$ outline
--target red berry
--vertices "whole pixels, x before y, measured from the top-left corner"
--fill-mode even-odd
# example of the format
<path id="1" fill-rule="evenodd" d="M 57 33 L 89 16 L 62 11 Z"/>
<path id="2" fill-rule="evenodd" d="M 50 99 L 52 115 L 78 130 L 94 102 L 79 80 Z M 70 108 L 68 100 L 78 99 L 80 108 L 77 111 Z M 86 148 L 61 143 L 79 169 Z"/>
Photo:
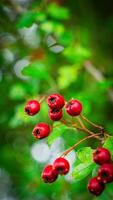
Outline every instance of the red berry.
<path id="1" fill-rule="evenodd" d="M 60 157 L 56 159 L 53 164 L 54 167 L 58 173 L 59 174 L 64 175 L 68 173 L 70 169 L 70 165 L 69 162 L 64 158 Z"/>
<path id="2" fill-rule="evenodd" d="M 59 94 L 50 94 L 52 95 L 48 96 L 47 102 L 49 107 L 52 109 L 58 109 L 58 110 L 62 108 L 64 106 L 65 102 L 64 98 Z"/>
<path id="3" fill-rule="evenodd" d="M 58 175 L 57 171 L 54 169 L 52 165 L 47 165 L 42 172 L 42 175 L 41 176 L 44 182 L 47 183 L 51 183 L 55 181 L 57 179 Z"/>
<path id="4" fill-rule="evenodd" d="M 81 113 L 82 109 L 82 104 L 77 100 L 76 100 L 73 99 L 69 101 L 66 106 L 66 111 L 69 115 L 73 116 L 77 116 Z"/>
<path id="5" fill-rule="evenodd" d="M 49 112 L 49 116 L 51 120 L 56 121 L 60 120 L 61 119 L 63 115 L 62 110 L 52 109 L 50 109 Z"/>
<path id="6" fill-rule="evenodd" d="M 98 171 L 98 175 L 97 179 L 104 183 L 108 183 L 113 181 L 113 164 L 111 163 L 108 163 L 101 165 Z"/>
<path id="7" fill-rule="evenodd" d="M 34 137 L 38 138 L 36 139 L 41 139 L 47 137 L 50 133 L 51 130 L 49 125 L 45 123 L 43 123 L 43 122 L 38 124 L 34 127 L 33 132 Z"/>
<path id="8" fill-rule="evenodd" d="M 103 163 L 107 163 L 111 161 L 111 156 L 109 151 L 105 148 L 100 147 L 96 149 L 98 150 L 94 151 L 93 156 L 93 158 L 94 162 L 100 165 L 105 164 Z"/>
<path id="9" fill-rule="evenodd" d="M 104 183 L 103 183 L 99 181 L 98 181 L 97 177 L 93 177 L 95 178 L 90 179 L 87 186 L 88 190 L 93 194 L 97 196 L 101 194 L 103 191 L 105 187 Z"/>
<path id="10" fill-rule="evenodd" d="M 28 115 L 32 116 L 39 112 L 40 110 L 40 103 L 38 101 L 34 100 L 29 100 L 26 105 L 25 107 L 25 111 Z"/>

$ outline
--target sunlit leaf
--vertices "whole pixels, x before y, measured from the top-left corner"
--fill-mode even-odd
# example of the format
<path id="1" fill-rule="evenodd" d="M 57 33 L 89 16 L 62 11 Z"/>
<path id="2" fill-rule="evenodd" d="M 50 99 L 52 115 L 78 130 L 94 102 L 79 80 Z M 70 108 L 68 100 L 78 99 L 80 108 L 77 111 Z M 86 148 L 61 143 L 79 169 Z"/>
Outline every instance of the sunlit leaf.
<path id="1" fill-rule="evenodd" d="M 57 5 L 58 4 L 52 3 L 49 5 L 48 4 L 47 10 L 49 15 L 54 18 L 57 19 L 63 19 L 64 20 L 69 18 L 70 14 L 69 15 L 69 10 L 68 9 Z"/>
<path id="2" fill-rule="evenodd" d="M 35 62 L 34 62 L 29 65 L 22 70 L 22 73 L 27 76 L 32 76 L 30 77 L 36 78 L 40 80 L 44 80 L 48 79 L 49 74 L 48 73 L 46 69 L 46 66 L 42 63 L 37 61 Z"/>
<path id="3" fill-rule="evenodd" d="M 94 166 L 94 165 L 92 162 L 91 164 L 85 163 L 81 163 L 76 166 L 75 167 L 73 172 L 72 175 L 75 181 L 76 182 L 81 180 L 88 176 L 91 172 Z"/>
<path id="4" fill-rule="evenodd" d="M 93 162 L 92 157 L 93 149 L 90 148 L 92 147 L 82 147 L 84 148 L 80 148 L 77 152 L 77 156 L 80 161 L 84 163 L 92 163 Z"/>
<path id="5" fill-rule="evenodd" d="M 50 145 L 59 137 L 63 134 L 66 129 L 67 129 L 69 128 L 64 125 L 58 122 L 55 122 L 53 126 L 54 126 L 54 128 L 51 133 L 47 139 L 48 143 L 48 145 Z"/>
<path id="6" fill-rule="evenodd" d="M 106 140 L 103 146 L 103 147 L 108 149 L 111 153 L 113 156 L 113 136 L 111 136 L 107 139 Z"/>

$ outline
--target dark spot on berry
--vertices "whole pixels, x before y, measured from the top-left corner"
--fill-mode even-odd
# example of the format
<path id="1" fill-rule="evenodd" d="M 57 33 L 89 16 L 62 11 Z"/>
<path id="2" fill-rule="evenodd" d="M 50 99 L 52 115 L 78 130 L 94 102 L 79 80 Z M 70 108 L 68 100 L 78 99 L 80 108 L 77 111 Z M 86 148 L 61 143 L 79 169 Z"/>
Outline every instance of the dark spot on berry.
<path id="1" fill-rule="evenodd" d="M 54 103 L 55 99 L 54 97 L 51 97 L 49 101 L 51 102 L 49 103 Z"/>
<path id="2" fill-rule="evenodd" d="M 63 168 L 59 167 L 61 168 L 58 168 L 57 172 L 58 170 L 58 173 L 62 173 L 63 172 Z"/>
<path id="3" fill-rule="evenodd" d="M 25 107 L 25 112 L 29 114 L 30 114 L 30 109 L 26 108 Z"/>
<path id="4" fill-rule="evenodd" d="M 102 177 L 105 178 L 108 176 L 106 172 L 102 172 Z"/>
<path id="5" fill-rule="evenodd" d="M 36 135 L 39 135 L 40 133 L 39 129 L 38 129 L 35 131 Z"/>
<path id="6" fill-rule="evenodd" d="M 59 111 L 57 109 L 53 109 L 52 112 L 53 113 L 57 113 Z"/>

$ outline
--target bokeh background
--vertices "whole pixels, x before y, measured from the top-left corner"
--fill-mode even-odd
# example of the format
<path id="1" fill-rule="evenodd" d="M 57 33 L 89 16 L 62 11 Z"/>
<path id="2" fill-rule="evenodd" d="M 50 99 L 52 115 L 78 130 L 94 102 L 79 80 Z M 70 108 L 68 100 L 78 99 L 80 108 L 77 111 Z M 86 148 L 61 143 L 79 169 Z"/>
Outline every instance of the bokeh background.
<path id="1" fill-rule="evenodd" d="M 51 162 L 62 152 L 81 138 L 81 134 L 77 130 L 75 135 L 72 130 L 64 131 L 66 130 L 56 129 L 55 138 L 50 138 L 48 145 L 48 140 L 38 141 L 34 139 L 31 133 L 35 124 L 41 121 L 51 122 L 48 118 L 48 109 L 46 103 L 43 104 L 41 111 L 38 115 L 31 117 L 26 116 L 24 112 L 24 106 L 27 100 L 35 98 L 39 99 L 42 95 L 59 92 L 68 100 L 72 97 L 77 98 L 83 102 L 83 113 L 93 121 L 104 126 L 108 132 L 113 133 L 113 0 L 106 0 L 100 1 L 94 0 L 36 0 L 1 0 L 0 3 L 0 98 L 0 200 L 91 200 L 108 200 L 113 199 L 113 184 L 111 184 L 101 196 L 97 198 L 90 195 L 86 188 L 87 182 L 91 174 L 87 177 L 79 182 L 72 179 L 70 174 L 64 177 L 60 177 L 55 183 L 49 185 L 42 182 L 40 177 L 42 169 L 46 164 Z M 76 159 L 76 151 L 72 151 L 68 157 L 72 167 Z M 98 143 L 89 141 L 80 146 L 86 146 L 91 145 L 93 148 Z"/>

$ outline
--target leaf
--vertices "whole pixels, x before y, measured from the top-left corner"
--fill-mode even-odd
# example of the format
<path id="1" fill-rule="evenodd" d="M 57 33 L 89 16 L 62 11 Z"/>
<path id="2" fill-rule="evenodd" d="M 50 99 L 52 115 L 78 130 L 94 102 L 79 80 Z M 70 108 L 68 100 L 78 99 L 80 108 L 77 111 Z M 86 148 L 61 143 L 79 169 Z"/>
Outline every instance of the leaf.
<path id="1" fill-rule="evenodd" d="M 15 84 L 17 85 L 14 85 L 11 87 L 9 95 L 11 99 L 18 100 L 24 99 L 26 95 L 26 91 L 24 86 L 20 84 Z"/>
<path id="2" fill-rule="evenodd" d="M 58 74 L 59 72 L 58 80 L 58 84 L 60 88 L 61 89 L 65 89 L 66 88 L 77 79 L 77 78 L 79 67 L 71 66 L 66 66 L 59 68 Z"/>
<path id="3" fill-rule="evenodd" d="M 99 166 L 97 164 L 92 171 L 92 177 L 97 176 Z"/>
<path id="4" fill-rule="evenodd" d="M 27 12 L 22 15 L 17 23 L 17 28 L 19 28 L 30 27 L 36 20 L 40 21 L 44 21 L 46 18 L 45 14 L 39 12 L 29 11 Z"/>
<path id="5" fill-rule="evenodd" d="M 92 163 L 93 162 L 92 157 L 93 149 L 92 151 L 91 147 L 82 147 L 84 148 L 80 148 L 77 152 L 77 156 L 80 161 L 84 163 Z"/>
<path id="6" fill-rule="evenodd" d="M 78 165 L 74 168 L 73 174 L 72 172 L 72 176 L 75 180 L 75 182 L 77 182 L 83 179 L 90 174 L 95 164 L 93 163 L 90 164 L 86 163 L 82 163 Z"/>
<path id="7" fill-rule="evenodd" d="M 106 140 L 103 146 L 103 147 L 108 149 L 111 153 L 113 156 L 113 136 L 111 136 L 107 139 Z"/>
<path id="8" fill-rule="evenodd" d="M 52 17 L 56 19 L 60 19 L 64 20 L 69 19 L 70 16 L 69 11 L 67 8 L 56 5 L 58 4 L 52 3 L 50 4 L 49 4 L 47 8 L 48 14 Z"/>
<path id="9" fill-rule="evenodd" d="M 24 75 L 30 76 L 34 78 L 41 79 L 39 80 L 44 80 L 48 79 L 49 75 L 47 71 L 46 72 L 46 68 L 44 64 L 40 62 L 36 61 L 32 63 L 23 69 L 22 72 Z"/>
<path id="10" fill-rule="evenodd" d="M 56 126 L 48 137 L 47 141 L 49 146 L 59 137 L 63 134 L 66 129 L 67 129 L 69 128 L 64 125 L 58 122 L 56 122 L 55 121 L 54 126 Z"/>

